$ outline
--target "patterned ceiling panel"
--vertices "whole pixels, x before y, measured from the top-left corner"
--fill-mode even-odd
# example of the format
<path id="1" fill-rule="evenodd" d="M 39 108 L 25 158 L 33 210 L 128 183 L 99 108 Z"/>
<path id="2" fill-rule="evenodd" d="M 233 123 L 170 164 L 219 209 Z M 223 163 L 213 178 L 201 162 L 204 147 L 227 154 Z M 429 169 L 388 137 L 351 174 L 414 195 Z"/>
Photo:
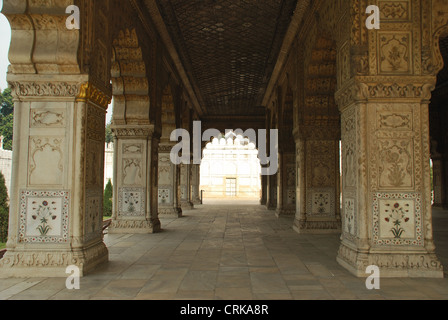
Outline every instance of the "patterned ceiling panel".
<path id="1" fill-rule="evenodd" d="M 207 114 L 215 116 L 256 115 L 264 114 L 264 109 L 260 105 L 263 95 L 278 56 L 282 43 L 298 0 L 157 0 L 158 7 L 190 79 L 198 89 L 196 93 L 203 102 Z"/>

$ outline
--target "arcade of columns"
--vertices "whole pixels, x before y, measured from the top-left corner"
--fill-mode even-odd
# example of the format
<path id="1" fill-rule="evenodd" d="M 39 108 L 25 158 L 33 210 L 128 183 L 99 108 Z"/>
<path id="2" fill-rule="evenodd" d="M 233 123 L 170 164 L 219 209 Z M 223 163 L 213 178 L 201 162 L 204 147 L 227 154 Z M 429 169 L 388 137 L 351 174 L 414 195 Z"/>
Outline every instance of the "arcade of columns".
<path id="1" fill-rule="evenodd" d="M 169 133 L 177 127 L 191 131 L 193 120 L 201 120 L 192 87 L 160 20 L 142 10 L 136 0 L 120 1 L 116 0 L 74 1 L 81 11 L 80 30 L 67 30 L 65 9 L 72 1 L 5 0 L 3 10 L 12 27 L 8 81 L 15 97 L 14 153 L 11 191 L 9 235 L 6 254 L 0 262 L 0 276 L 64 276 L 67 265 L 77 265 L 83 275 L 108 259 L 108 251 L 103 241 L 102 226 L 103 168 L 105 113 L 113 96 L 114 170 L 114 210 L 110 233 L 150 233 L 159 231 L 161 215 L 182 216 L 182 209 L 192 208 L 199 200 L 199 165 L 172 165 L 169 156 L 173 143 L 169 141 Z M 428 107 L 438 72 L 444 66 L 438 47 L 440 37 L 448 36 L 448 3 L 443 0 L 425 0 L 375 1 L 381 10 L 381 29 L 368 31 L 365 25 L 367 0 L 304 0 L 299 2 L 265 95 L 266 129 L 279 129 L 279 169 L 276 175 L 262 177 L 262 204 L 275 211 L 275 215 L 295 215 L 293 228 L 300 233 L 341 232 L 337 261 L 356 276 L 364 276 L 367 265 L 378 265 L 382 276 L 413 277 L 443 277 L 442 266 L 435 254 L 432 230 L 430 174 L 430 145 Z M 339 172 L 341 158 L 342 178 Z"/>

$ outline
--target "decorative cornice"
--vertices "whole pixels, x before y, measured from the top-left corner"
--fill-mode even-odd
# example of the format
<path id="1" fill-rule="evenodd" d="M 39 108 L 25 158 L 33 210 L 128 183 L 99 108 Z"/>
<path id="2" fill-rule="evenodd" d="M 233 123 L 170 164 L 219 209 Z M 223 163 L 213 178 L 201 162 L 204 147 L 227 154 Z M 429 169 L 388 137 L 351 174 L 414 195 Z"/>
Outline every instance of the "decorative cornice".
<path id="1" fill-rule="evenodd" d="M 12 94 L 17 98 L 34 97 L 74 97 L 78 96 L 81 87 L 81 83 L 61 82 L 46 82 L 24 81 L 8 81 L 9 86 L 12 90 Z"/>

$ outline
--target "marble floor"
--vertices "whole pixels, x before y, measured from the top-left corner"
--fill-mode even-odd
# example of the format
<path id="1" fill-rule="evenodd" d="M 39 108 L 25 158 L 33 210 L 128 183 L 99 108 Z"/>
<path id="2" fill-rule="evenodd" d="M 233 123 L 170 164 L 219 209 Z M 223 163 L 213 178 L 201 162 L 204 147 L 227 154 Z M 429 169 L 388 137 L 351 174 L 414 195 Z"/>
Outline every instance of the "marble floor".
<path id="1" fill-rule="evenodd" d="M 354 277 L 338 264 L 335 259 L 339 244 L 339 235 L 301 235 L 292 230 L 292 217 L 276 218 L 274 212 L 252 202 L 236 203 L 207 203 L 184 213 L 184 217 L 176 219 L 161 218 L 163 231 L 156 234 L 128 234 L 124 235 L 106 234 L 105 241 L 109 249 L 109 262 L 91 274 L 80 279 L 80 290 L 67 290 L 64 278 L 0 279 L 0 300 L 14 299 L 63 300 L 117 299 L 178 300 L 257 300 L 378 299 L 410 299 L 414 300 L 429 299 L 448 299 L 448 279 L 413 279 L 401 278 L 381 279 L 379 290 L 367 290 L 364 279 Z M 436 210 L 434 212 L 434 231 L 438 256 L 448 271 L 448 211 Z"/>

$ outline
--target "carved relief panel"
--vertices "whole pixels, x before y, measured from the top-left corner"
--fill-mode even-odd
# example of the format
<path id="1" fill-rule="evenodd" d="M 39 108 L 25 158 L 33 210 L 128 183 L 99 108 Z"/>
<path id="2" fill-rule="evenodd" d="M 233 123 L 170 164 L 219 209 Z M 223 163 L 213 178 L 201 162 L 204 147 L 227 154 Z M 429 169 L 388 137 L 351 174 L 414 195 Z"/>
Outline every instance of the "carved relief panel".
<path id="1" fill-rule="evenodd" d="M 30 128 L 58 128 L 65 127 L 66 123 L 66 109 L 57 108 L 53 109 L 40 109 L 32 108 L 30 112 Z"/>
<path id="2" fill-rule="evenodd" d="M 29 185 L 63 185 L 63 177 L 65 161 L 64 155 L 65 151 L 65 139 L 57 136 L 31 136 L 29 139 L 29 157 L 28 161 L 29 165 Z"/>
<path id="3" fill-rule="evenodd" d="M 308 140 L 306 144 L 307 170 L 307 186 L 311 188 L 320 188 L 333 186 L 335 182 L 335 172 L 337 158 L 335 156 L 335 141 L 317 140 Z"/>
<path id="4" fill-rule="evenodd" d="M 84 240 L 88 241 L 93 239 L 102 238 L 103 216 L 103 195 L 101 190 L 86 190 L 85 196 L 86 198 L 85 205 L 86 211 L 84 219 Z"/>
<path id="5" fill-rule="evenodd" d="M 159 153 L 158 176 L 158 203 L 161 205 L 168 205 L 173 204 L 173 198 L 177 189 L 175 183 L 175 168 L 170 159 L 170 153 Z"/>
<path id="6" fill-rule="evenodd" d="M 421 179 L 422 166 L 421 159 L 422 146 L 417 137 L 421 134 L 421 130 L 419 104 L 397 104 L 393 105 L 381 104 L 372 104 L 369 107 L 369 115 L 373 119 L 370 133 L 372 140 L 370 151 L 372 155 L 371 169 L 374 178 L 372 182 L 372 186 L 373 190 L 398 190 L 415 191 L 417 186 L 415 183 Z"/>
<path id="7" fill-rule="evenodd" d="M 144 147 L 142 142 L 131 140 L 124 140 L 122 143 L 121 164 L 122 186 L 142 186 L 144 183 L 144 179 L 143 152 Z"/>
<path id="8" fill-rule="evenodd" d="M 61 107 L 61 103 L 43 102 L 34 102 L 30 104 L 29 115 L 29 131 L 28 156 L 28 186 L 44 186 L 61 187 L 65 184 L 68 164 L 68 149 L 66 140 L 67 134 L 67 109 Z"/>

